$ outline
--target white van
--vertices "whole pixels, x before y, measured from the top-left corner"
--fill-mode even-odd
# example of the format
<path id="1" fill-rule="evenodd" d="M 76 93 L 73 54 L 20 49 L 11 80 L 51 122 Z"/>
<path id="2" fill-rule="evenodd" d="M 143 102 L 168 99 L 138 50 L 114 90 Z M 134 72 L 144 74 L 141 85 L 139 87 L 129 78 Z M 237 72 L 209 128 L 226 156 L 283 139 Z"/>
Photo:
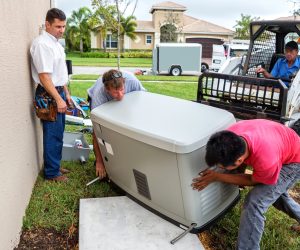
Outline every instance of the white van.
<path id="1" fill-rule="evenodd" d="M 212 70 L 217 72 L 220 68 L 225 62 L 225 61 L 230 59 L 234 57 L 242 57 L 242 56 L 247 54 L 249 46 L 249 44 L 236 44 L 232 43 L 234 44 L 213 45 L 212 62 L 211 68 Z"/>

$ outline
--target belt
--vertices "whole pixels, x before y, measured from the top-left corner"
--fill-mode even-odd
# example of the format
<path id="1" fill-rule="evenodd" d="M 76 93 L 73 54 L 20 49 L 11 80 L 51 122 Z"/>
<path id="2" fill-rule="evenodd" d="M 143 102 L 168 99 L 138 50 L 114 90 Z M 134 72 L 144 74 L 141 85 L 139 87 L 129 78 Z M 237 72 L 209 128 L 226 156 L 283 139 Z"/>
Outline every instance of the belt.
<path id="1" fill-rule="evenodd" d="M 55 87 L 56 89 L 59 93 L 63 91 L 64 90 L 64 86 L 57 86 Z"/>
<path id="2" fill-rule="evenodd" d="M 63 92 L 64 88 L 64 86 L 56 86 L 55 88 L 59 93 Z M 43 91 L 46 91 L 42 85 L 38 84 L 37 88 Z"/>

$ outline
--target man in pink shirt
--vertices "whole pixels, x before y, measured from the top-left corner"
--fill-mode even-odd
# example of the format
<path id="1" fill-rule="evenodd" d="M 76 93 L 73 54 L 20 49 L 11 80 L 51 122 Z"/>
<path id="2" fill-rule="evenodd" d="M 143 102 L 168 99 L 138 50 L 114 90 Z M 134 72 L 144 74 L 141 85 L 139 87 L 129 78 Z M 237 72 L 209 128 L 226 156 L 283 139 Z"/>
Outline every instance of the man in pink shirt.
<path id="1" fill-rule="evenodd" d="M 241 215 L 238 239 L 237 242 L 237 249 L 260 249 L 259 244 L 264 228 L 264 223 L 265 219 L 264 214 L 271 205 L 295 219 L 300 224 L 300 205 L 289 196 L 288 191 L 296 182 L 300 180 L 300 137 L 291 129 L 281 124 L 267 120 L 256 119 L 241 121 L 233 125 L 226 130 L 212 135 L 207 144 L 205 160 L 208 166 L 217 166 L 229 172 L 219 172 L 208 169 L 199 174 L 199 176 L 193 180 L 192 188 L 200 191 L 214 181 L 218 181 L 241 186 L 254 186 L 248 194 L 245 201 Z M 239 173 L 231 173 L 228 171 L 242 169 L 245 164 L 251 166 L 253 170 L 253 174 Z M 300 230 L 300 226 L 297 225 L 293 227 Z"/>

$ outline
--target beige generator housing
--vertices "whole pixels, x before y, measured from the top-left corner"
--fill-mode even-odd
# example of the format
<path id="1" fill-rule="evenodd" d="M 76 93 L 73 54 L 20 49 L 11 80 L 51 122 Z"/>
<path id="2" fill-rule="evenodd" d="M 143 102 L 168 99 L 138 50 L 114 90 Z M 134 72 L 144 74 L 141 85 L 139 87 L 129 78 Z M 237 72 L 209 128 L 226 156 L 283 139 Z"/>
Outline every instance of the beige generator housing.
<path id="1" fill-rule="evenodd" d="M 239 194 L 238 187 L 217 182 L 211 184 L 205 189 L 199 192 L 192 189 L 191 184 L 194 177 L 207 168 L 204 157 L 206 143 L 212 134 L 227 127 L 235 122 L 233 115 L 226 111 L 194 102 L 142 91 L 137 91 L 125 95 L 122 101 L 112 101 L 104 104 L 93 110 L 91 114 L 94 129 L 107 171 L 111 180 L 137 201 L 163 217 L 180 226 L 189 226 L 193 223 L 197 223 L 193 232 L 199 232 L 222 214 L 238 200 Z"/>

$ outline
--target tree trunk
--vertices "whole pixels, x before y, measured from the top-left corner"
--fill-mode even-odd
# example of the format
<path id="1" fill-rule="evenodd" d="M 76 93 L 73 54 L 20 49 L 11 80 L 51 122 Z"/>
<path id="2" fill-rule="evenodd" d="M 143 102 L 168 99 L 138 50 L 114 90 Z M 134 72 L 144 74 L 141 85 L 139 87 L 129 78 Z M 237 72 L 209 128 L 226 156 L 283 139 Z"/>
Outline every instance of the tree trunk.
<path id="1" fill-rule="evenodd" d="M 124 34 L 121 39 L 122 41 L 123 48 L 122 49 L 123 54 L 125 51 L 125 34 Z"/>
<path id="2" fill-rule="evenodd" d="M 120 69 L 120 27 L 121 23 L 120 16 L 120 11 L 118 2 L 120 1 L 116 0 L 115 0 L 116 4 L 116 6 L 118 14 L 118 22 L 117 37 L 118 44 L 117 49 L 118 47 L 117 60 L 117 67 L 119 71 Z"/>
<path id="3" fill-rule="evenodd" d="M 105 40 L 104 38 L 103 43 L 104 52 L 107 52 L 106 42 L 106 38 Z"/>
<path id="4" fill-rule="evenodd" d="M 82 54 L 83 50 L 83 39 L 81 37 L 80 42 L 80 51 Z"/>
<path id="5" fill-rule="evenodd" d="M 120 39 L 120 24 L 119 22 L 118 29 L 118 35 L 117 33 L 118 40 L 118 44 L 117 48 L 118 46 L 117 61 L 117 66 L 119 71 L 120 69 L 120 48 L 121 44 Z"/>

